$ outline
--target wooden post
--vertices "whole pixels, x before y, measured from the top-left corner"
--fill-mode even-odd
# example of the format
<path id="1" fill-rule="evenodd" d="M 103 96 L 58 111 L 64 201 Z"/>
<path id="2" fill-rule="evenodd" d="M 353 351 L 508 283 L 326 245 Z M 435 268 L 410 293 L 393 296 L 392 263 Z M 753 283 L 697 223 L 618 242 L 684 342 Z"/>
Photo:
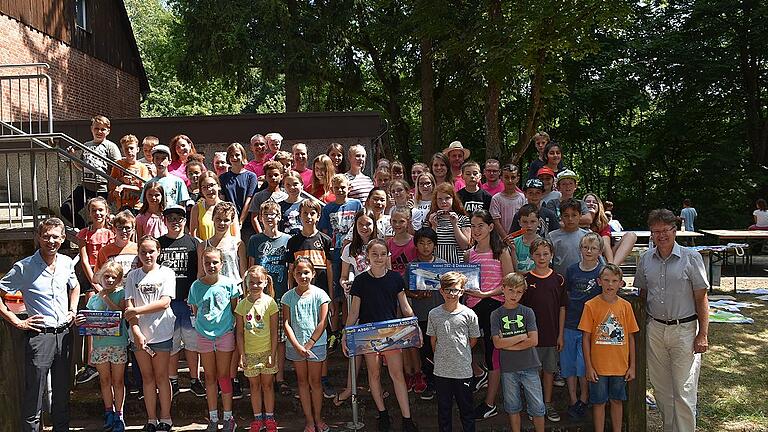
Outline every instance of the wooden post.
<path id="1" fill-rule="evenodd" d="M 15 432 L 19 430 L 21 418 L 21 403 L 23 391 L 24 363 L 24 334 L 5 320 L 0 319 L 0 365 L 0 411 L 0 416 L 3 420 L 0 424 L 0 432 Z"/>
<path id="2" fill-rule="evenodd" d="M 623 296 L 632 306 L 636 321 L 640 330 L 635 336 L 636 356 L 636 378 L 628 384 L 628 389 L 627 400 L 623 414 L 623 422 L 627 431 L 642 431 L 646 430 L 646 377 L 647 369 L 646 346 L 646 308 L 645 301 L 638 296 L 633 295 L 629 296 Z"/>

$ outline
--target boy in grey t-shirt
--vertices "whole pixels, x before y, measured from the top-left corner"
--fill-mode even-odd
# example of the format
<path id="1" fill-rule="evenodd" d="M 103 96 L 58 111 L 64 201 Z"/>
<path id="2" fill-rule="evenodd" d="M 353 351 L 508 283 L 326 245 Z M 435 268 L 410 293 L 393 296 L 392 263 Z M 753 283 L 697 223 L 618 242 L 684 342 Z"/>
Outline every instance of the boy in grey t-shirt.
<path id="1" fill-rule="evenodd" d="M 546 411 L 539 371 L 542 365 L 535 348 L 538 344 L 538 334 L 535 315 L 532 309 L 519 303 L 527 288 L 526 278 L 521 273 L 510 273 L 502 280 L 502 290 L 505 300 L 503 305 L 491 313 L 490 320 L 492 338 L 495 348 L 501 351 L 499 357 L 504 399 L 504 407 L 509 416 L 511 431 L 520 431 L 521 427 L 520 413 L 523 408 L 523 402 L 520 396 L 520 386 L 523 386 L 528 413 L 532 418 L 536 432 L 544 432 L 544 416 Z"/>
<path id="2" fill-rule="evenodd" d="M 452 431 L 452 399 L 456 399 L 459 410 L 461 424 L 464 432 L 475 432 L 474 414 L 472 405 L 473 399 L 471 384 L 473 373 L 471 365 L 472 356 L 471 351 L 480 336 L 478 318 L 474 311 L 458 302 L 464 291 L 467 277 L 457 272 L 448 272 L 440 277 L 440 292 L 446 303 L 431 310 L 428 316 L 427 335 L 431 337 L 430 343 L 434 351 L 434 370 L 435 388 L 438 400 L 438 422 L 440 431 Z"/>
<path id="3" fill-rule="evenodd" d="M 580 244 L 581 238 L 589 231 L 579 228 L 579 220 L 581 216 L 580 207 L 579 203 L 573 199 L 569 199 L 562 202 L 560 206 L 561 211 L 560 216 L 562 224 L 562 228 L 548 233 L 547 237 L 552 243 L 554 247 L 554 256 L 552 264 L 554 270 L 559 274 L 565 274 L 568 267 L 580 261 Z"/>

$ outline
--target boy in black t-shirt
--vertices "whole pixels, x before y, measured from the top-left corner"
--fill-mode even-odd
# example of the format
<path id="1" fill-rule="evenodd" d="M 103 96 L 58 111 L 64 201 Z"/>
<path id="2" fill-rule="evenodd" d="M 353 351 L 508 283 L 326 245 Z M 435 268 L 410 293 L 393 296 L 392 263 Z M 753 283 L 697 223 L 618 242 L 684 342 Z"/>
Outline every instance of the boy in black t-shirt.
<path id="1" fill-rule="evenodd" d="M 462 178 L 465 183 L 465 187 L 458 191 L 457 194 L 463 203 L 465 211 L 470 214 L 477 210 L 484 210 L 489 211 L 492 197 L 488 192 L 480 188 L 481 173 L 479 163 L 472 161 L 462 164 Z"/>
<path id="2" fill-rule="evenodd" d="M 171 302 L 171 309 L 176 317 L 171 355 L 169 367 L 169 377 L 174 395 L 178 394 L 179 390 L 178 379 L 178 363 L 180 350 L 184 349 L 187 362 L 189 366 L 191 381 L 191 390 L 197 397 L 205 397 L 205 389 L 199 380 L 198 357 L 196 342 L 198 335 L 192 326 L 190 309 L 186 302 L 191 284 L 196 280 L 197 268 L 197 258 L 196 249 L 199 242 L 196 238 L 184 232 L 186 220 L 186 211 L 182 206 L 170 205 L 163 212 L 164 221 L 168 230 L 167 234 L 158 239 L 161 248 L 158 259 L 158 263 L 174 270 L 176 277 L 176 296 Z"/>

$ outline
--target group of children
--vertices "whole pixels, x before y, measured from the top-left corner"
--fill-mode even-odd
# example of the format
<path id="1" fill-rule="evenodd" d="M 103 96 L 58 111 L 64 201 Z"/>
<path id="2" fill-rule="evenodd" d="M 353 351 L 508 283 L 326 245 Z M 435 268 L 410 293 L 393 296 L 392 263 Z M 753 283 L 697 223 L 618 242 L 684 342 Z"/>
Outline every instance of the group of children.
<path id="1" fill-rule="evenodd" d="M 178 391 L 177 359 L 184 348 L 195 393 L 207 396 L 209 431 L 219 430 L 218 396 L 221 392 L 223 430 L 236 430 L 231 401 L 242 393 L 237 378 L 240 367 L 250 382 L 253 415 L 250 431 L 276 431 L 275 393 L 291 394 L 285 382 L 285 359 L 294 363 L 306 432 L 329 431 L 321 411 L 324 396 L 340 407 L 352 394 L 350 376 L 345 389 L 337 394 L 329 383 L 327 358 L 339 342 L 346 351 L 343 326 L 414 316 L 430 340 L 419 349 L 365 355 L 368 383 L 376 407 L 379 430 L 389 430 L 391 422 L 380 377 L 381 365 L 386 364 L 402 417 L 402 430 L 415 431 L 407 394 L 412 390 L 427 401 L 437 395 L 440 430 L 449 430 L 452 399 L 457 399 L 465 432 L 474 429 L 474 421 L 498 414 L 495 401 L 500 387 L 513 429 L 519 431 L 522 406 L 519 389 L 524 387 L 527 410 L 539 431 L 545 419 L 560 421 L 552 405 L 552 384 L 557 370 L 569 381 L 569 415 L 581 417 L 590 402 L 599 431 L 605 403 L 610 399 L 612 419 L 620 418 L 623 382 L 634 377 L 633 316 L 625 301 L 616 296 L 622 280 L 619 264 L 625 255 L 627 243 L 611 248 L 609 229 L 600 198 L 589 193 L 583 201 L 574 199 L 577 177 L 572 171 L 562 170 L 555 180 L 528 179 L 520 192 L 518 167 L 488 160 L 485 174 L 497 169 L 494 195 L 481 182 L 481 165 L 470 160 L 461 166 L 461 188 L 444 180 L 451 175 L 444 158 L 433 158 L 433 165 L 415 164 L 412 170 L 413 191 L 399 162 L 376 168 L 374 182 L 358 170 L 365 164 L 365 149 L 353 145 L 346 161 L 343 149 L 332 147 L 325 158 L 316 157 L 309 182 L 305 177 L 306 148 L 294 148 L 295 172 L 276 148 L 271 159 L 265 160 L 266 145 L 252 138 L 252 149 L 262 163 L 251 173 L 243 146 L 234 143 L 226 151 L 229 172 L 207 171 L 201 158 L 186 158 L 186 180 L 171 173 L 171 150 L 159 143 L 148 151 L 155 177 L 141 186 L 128 177 L 111 197 L 122 196 L 119 202 L 97 197 L 86 202 L 91 224 L 79 232 L 84 277 L 92 288 L 86 309 L 123 311 L 128 330 L 119 337 L 90 337 L 89 362 L 98 371 L 105 407 L 105 429 L 123 431 L 124 369 L 129 359 L 140 375 L 148 421 L 144 431 L 171 430 L 171 399 Z M 481 267 L 480 290 L 464 290 L 466 277 L 452 271 L 441 278 L 439 291 L 408 290 L 410 262 L 474 263 Z M 122 140 L 126 166 L 134 166 L 138 141 L 129 135 Z M 487 386 L 485 401 L 472 410 L 472 393 Z M 482 362 L 472 359 L 471 349 L 481 338 Z M 353 174 L 334 174 L 347 161 Z M 125 208 L 112 217 L 110 207 Z M 198 355 L 204 379 L 199 378 Z"/>

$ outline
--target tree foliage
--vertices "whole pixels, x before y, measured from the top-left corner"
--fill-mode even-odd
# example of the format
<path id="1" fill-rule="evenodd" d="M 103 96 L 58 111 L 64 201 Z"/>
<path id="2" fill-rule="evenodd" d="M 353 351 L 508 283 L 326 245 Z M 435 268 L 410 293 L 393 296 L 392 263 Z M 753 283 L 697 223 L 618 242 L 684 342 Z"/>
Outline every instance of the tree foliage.
<path id="1" fill-rule="evenodd" d="M 531 159 L 530 136 L 537 129 L 547 130 L 565 148 L 566 162 L 582 176 L 581 191 L 591 190 L 617 203 L 617 213 L 628 226 L 642 226 L 646 210 L 660 205 L 676 209 L 684 196 L 698 204 L 704 226 L 738 226 L 746 224 L 753 199 L 768 192 L 768 108 L 766 104 L 766 65 L 768 61 L 768 5 L 756 0 L 650 0 L 645 2 L 588 0 L 484 0 L 473 2 L 450 0 L 324 0 L 305 2 L 294 0 L 169 0 L 167 8 L 158 7 L 158 0 L 130 0 L 131 9 L 152 6 L 152 12 L 131 14 L 155 93 L 145 105 L 148 112 L 226 112 L 379 110 L 389 123 L 387 155 L 409 162 L 424 159 L 456 138 L 472 149 L 475 158 L 495 156 L 525 164 Z"/>

